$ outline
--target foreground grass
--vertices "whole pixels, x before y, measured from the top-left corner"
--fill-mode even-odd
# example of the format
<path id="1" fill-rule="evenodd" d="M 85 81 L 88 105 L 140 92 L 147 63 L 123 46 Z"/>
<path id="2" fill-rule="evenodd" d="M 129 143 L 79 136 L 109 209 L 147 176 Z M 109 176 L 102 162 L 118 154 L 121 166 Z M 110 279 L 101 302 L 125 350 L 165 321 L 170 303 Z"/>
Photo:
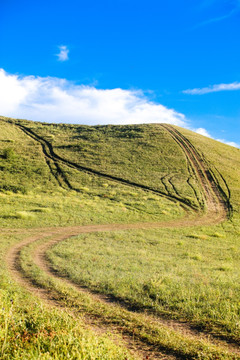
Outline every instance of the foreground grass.
<path id="1" fill-rule="evenodd" d="M 124 348 L 114 345 L 110 336 L 105 335 L 99 336 L 94 335 L 92 331 L 87 330 L 80 319 L 76 319 L 66 312 L 46 306 L 37 298 L 28 294 L 11 279 L 5 267 L 4 256 L 9 246 L 21 240 L 22 236 L 1 235 L 0 252 L 0 327 L 0 359 L 44 359 L 48 360 L 53 359 L 94 359 L 98 360 L 105 359 L 133 359 Z"/>
<path id="2" fill-rule="evenodd" d="M 240 343 L 240 325 L 239 321 L 240 305 L 240 290 L 239 241 L 240 227 L 237 229 L 227 223 L 223 226 L 219 226 L 190 229 L 167 229 L 105 233 L 82 235 L 62 242 L 54 246 L 48 253 L 48 257 L 56 270 L 70 278 L 74 282 L 86 286 L 94 291 L 110 294 L 118 299 L 123 300 L 141 310 L 149 309 L 157 314 L 175 318 L 184 318 L 194 324 L 214 333 L 236 341 Z"/>
<path id="3" fill-rule="evenodd" d="M 40 245 L 47 240 L 41 240 L 25 247 L 21 253 L 21 266 L 24 271 L 37 285 L 47 289 L 53 294 L 54 298 L 61 302 L 66 306 L 78 313 L 85 314 L 92 319 L 92 321 L 99 325 L 107 325 L 111 330 L 116 329 L 126 334 L 134 335 L 134 338 L 138 339 L 149 345 L 152 345 L 163 351 L 185 359 L 236 359 L 240 358 L 238 355 L 231 354 L 222 348 L 211 344 L 203 340 L 185 336 L 179 332 L 177 332 L 168 327 L 148 318 L 144 315 L 127 311 L 121 307 L 102 302 L 95 299 L 86 293 L 77 291 L 76 289 L 60 280 L 51 277 L 34 265 L 32 259 L 32 252 Z"/>

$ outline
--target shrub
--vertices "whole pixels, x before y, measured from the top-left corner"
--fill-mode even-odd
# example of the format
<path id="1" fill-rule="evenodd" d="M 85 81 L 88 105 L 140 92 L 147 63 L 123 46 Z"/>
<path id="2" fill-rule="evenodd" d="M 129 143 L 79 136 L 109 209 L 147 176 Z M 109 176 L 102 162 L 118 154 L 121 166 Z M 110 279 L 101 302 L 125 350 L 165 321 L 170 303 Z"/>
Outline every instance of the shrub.
<path id="1" fill-rule="evenodd" d="M 3 154 L 3 158 L 7 160 L 13 160 L 16 156 L 14 149 L 10 147 L 9 147 L 5 149 L 4 148 Z"/>
<path id="2" fill-rule="evenodd" d="M 9 193 L 23 194 L 27 194 L 27 192 L 28 192 L 26 187 L 22 185 L 14 186 L 16 185 L 5 184 L 1 184 L 0 187 L 0 192 L 8 193 L 11 194 Z"/>

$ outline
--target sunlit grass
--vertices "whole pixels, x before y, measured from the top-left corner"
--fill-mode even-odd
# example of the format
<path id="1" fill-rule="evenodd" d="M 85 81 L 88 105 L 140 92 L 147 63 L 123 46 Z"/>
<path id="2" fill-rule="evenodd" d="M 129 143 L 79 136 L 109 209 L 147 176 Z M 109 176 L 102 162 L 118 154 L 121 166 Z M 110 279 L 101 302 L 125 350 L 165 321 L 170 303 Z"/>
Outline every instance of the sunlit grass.
<path id="1" fill-rule="evenodd" d="M 0 123 L 0 229 L 4 229 L 0 237 L 0 297 L 0 352 L 3 359 L 67 359 L 131 359 L 124 350 L 115 346 L 108 337 L 97 337 L 85 329 L 82 322 L 73 318 L 64 312 L 50 310 L 34 297 L 27 294 L 13 282 L 5 267 L 4 258 L 9 247 L 24 238 L 24 234 L 15 237 L 7 234 L 6 229 L 32 229 L 42 227 L 96 224 L 152 222 L 174 220 L 186 215 L 178 201 L 171 201 L 152 192 L 81 171 L 59 162 L 60 172 L 55 163 L 44 155 L 41 144 L 23 132 L 16 124 L 25 124 L 51 144 L 55 153 L 72 162 L 173 195 L 177 194 L 194 205 L 197 201 L 195 194 L 201 199 L 201 189 L 195 177 L 190 178 L 186 158 L 179 147 L 162 127 L 157 125 L 103 126 L 96 127 L 46 124 L 4 119 Z M 205 158 L 225 192 L 229 192 L 233 211 L 231 219 L 220 225 L 173 229 L 141 230 L 83 235 L 63 242 L 52 249 L 48 255 L 56 270 L 94 291 L 113 295 L 139 310 L 154 312 L 155 315 L 184 320 L 208 331 L 239 342 L 240 338 L 239 308 L 240 300 L 240 270 L 239 266 L 240 206 L 240 151 L 230 147 L 181 129 Z M 140 339 L 177 353 L 183 357 L 207 359 L 228 358 L 224 351 L 203 345 L 167 328 L 156 328 L 136 314 L 130 315 L 103 304 L 98 308 L 94 301 L 44 274 L 33 262 L 31 252 L 37 244 L 24 248 L 21 254 L 22 268 L 40 286 L 49 288 L 65 306 L 103 319 L 109 324 L 116 323 L 130 334 L 135 332 Z"/>
<path id="2" fill-rule="evenodd" d="M 47 241 L 43 239 L 24 248 L 21 252 L 21 266 L 25 273 L 33 279 L 34 283 L 41 287 L 53 292 L 54 298 L 64 305 L 73 310 L 77 313 L 90 315 L 93 320 L 99 325 L 104 325 L 119 331 L 124 334 L 134 334 L 134 338 L 144 341 L 148 348 L 151 344 L 156 349 L 158 348 L 186 359 L 213 359 L 217 358 L 226 359 L 237 359 L 238 357 L 227 352 L 224 348 L 211 344 L 206 340 L 185 336 L 184 333 L 179 332 L 161 323 L 153 320 L 149 320 L 145 315 L 127 310 L 120 306 L 97 300 L 89 294 L 85 292 L 80 292 L 71 286 L 47 274 L 38 267 L 32 263 L 32 256 L 37 247 Z"/>
<path id="3" fill-rule="evenodd" d="M 91 330 L 87 329 L 83 322 L 80 318 L 76 319 L 73 315 L 45 305 L 35 297 L 30 295 L 19 286 L 15 284 L 7 270 L 4 258 L 9 247 L 24 238 L 24 235 L 5 235 L 1 234 L 0 251 L 0 354 L 0 358 L 9 360 L 14 359 L 18 360 L 23 359 L 44 359 L 48 360 L 52 359 L 101 360 L 132 359 L 131 355 L 123 348 L 114 344 L 110 335 L 96 335 Z M 118 343 L 121 344 L 120 338 Z"/>
<path id="4" fill-rule="evenodd" d="M 148 309 L 160 315 L 164 314 L 174 318 L 183 318 L 231 338 L 240 340 L 240 326 L 239 322 L 240 302 L 240 286 L 239 282 L 240 272 L 239 259 L 240 253 L 238 248 L 239 234 L 233 226 L 226 224 L 224 228 L 220 226 L 197 228 L 198 235 L 192 235 L 191 229 L 184 229 L 136 231 L 82 235 L 65 241 L 55 246 L 48 254 L 49 258 L 57 270 L 66 275 L 75 282 L 88 287 L 95 291 L 113 295 L 117 298 L 124 300 L 140 309 Z M 216 231 L 220 228 L 222 237 L 216 237 Z M 231 232 L 231 238 L 227 235 Z"/>

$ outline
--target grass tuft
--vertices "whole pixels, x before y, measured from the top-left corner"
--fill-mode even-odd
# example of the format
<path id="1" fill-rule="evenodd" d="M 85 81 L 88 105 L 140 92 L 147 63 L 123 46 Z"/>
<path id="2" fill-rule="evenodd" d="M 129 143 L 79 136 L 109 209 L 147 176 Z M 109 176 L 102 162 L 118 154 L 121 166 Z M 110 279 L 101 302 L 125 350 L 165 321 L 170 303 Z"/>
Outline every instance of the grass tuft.
<path id="1" fill-rule="evenodd" d="M 30 212 L 24 211 L 17 211 L 16 214 L 16 218 L 24 220 L 32 220 L 36 218 L 36 215 Z"/>
<path id="2" fill-rule="evenodd" d="M 188 237 L 190 238 L 202 240 L 207 240 L 208 239 L 208 235 L 202 234 L 190 234 Z"/>

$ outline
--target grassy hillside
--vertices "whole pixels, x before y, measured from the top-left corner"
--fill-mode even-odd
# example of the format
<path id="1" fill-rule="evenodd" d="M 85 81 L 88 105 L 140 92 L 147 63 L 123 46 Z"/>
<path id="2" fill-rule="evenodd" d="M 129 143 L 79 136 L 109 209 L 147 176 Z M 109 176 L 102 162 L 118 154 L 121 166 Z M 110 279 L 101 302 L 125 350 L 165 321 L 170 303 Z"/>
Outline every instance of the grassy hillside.
<path id="1" fill-rule="evenodd" d="M 185 157 L 168 132 L 163 128 L 156 125 L 126 126 L 98 126 L 94 127 L 84 126 L 43 124 L 33 122 L 15 121 L 11 121 L 14 126 L 34 139 L 36 143 L 52 148 L 52 151 L 63 159 L 74 163 L 97 172 L 148 187 L 159 192 L 172 195 L 181 198 L 189 198 L 193 203 L 196 202 L 194 188 L 197 190 L 198 185 L 189 170 Z M 81 191 L 81 185 L 79 185 L 76 172 L 73 176 L 69 173 L 69 184 L 76 189 Z M 89 178 L 85 179 L 80 178 L 79 183 L 89 182 Z"/>
<path id="2" fill-rule="evenodd" d="M 185 158 L 176 145 L 165 130 L 156 126 L 135 125 L 131 126 L 101 126 L 97 127 L 81 126 L 38 126 L 31 124 L 36 126 L 31 128 L 37 131 L 38 134 L 48 139 L 57 154 L 69 160 L 74 161 L 79 164 L 102 172 L 108 174 L 149 186 L 157 190 L 173 192 L 174 190 L 169 180 L 175 181 L 179 191 L 189 196 L 193 196 L 192 190 L 186 182 L 187 177 L 189 176 Z M 179 186 L 182 182 L 183 186 Z"/>
<path id="3" fill-rule="evenodd" d="M 70 167 L 65 163 L 55 162 L 45 156 L 41 143 L 25 133 L 17 124 L 19 122 L 4 119 L 0 124 L 1 128 L 0 135 L 0 199 L 1 203 L 0 218 L 0 226 L 15 227 L 56 225 L 98 223 L 111 222 L 157 221 L 183 216 L 183 211 L 177 200 L 173 202 L 153 191 L 146 191 L 140 187 L 127 186 L 123 183 Z M 28 127 L 35 127 L 35 133 L 42 135 L 43 125 L 29 122 Z M 56 125 L 56 129 L 59 133 L 59 140 L 67 133 L 64 127 Z M 75 159 L 77 153 L 73 151 L 67 155 L 71 159 Z M 131 173 L 126 172 L 124 176 L 127 180 L 131 179 Z M 52 136 L 48 135 L 44 139 L 48 140 Z M 70 141 L 75 142 L 73 134 Z"/>
<path id="4" fill-rule="evenodd" d="M 240 329 L 239 325 L 240 297 L 239 235 L 240 231 L 240 150 L 228 146 L 181 128 L 160 125 L 102 126 L 55 125 L 0 117 L 0 198 L 1 274 L 0 351 L 3 359 L 20 359 L 23 353 L 25 359 L 128 359 L 132 358 L 239 359 Z M 118 340 L 108 335 L 96 336 L 96 328 L 97 334 L 108 331 L 117 334 Z M 50 311 L 49 304 L 56 309 Z"/>
<path id="5" fill-rule="evenodd" d="M 221 182 L 224 189 L 226 193 L 229 193 L 231 203 L 237 218 L 240 207 L 240 188 L 239 184 L 240 176 L 240 149 L 235 148 L 206 137 L 185 129 L 181 129 L 181 131 L 193 144 L 198 150 L 205 158 L 208 162 L 210 167 L 212 167 L 214 172 Z"/>

